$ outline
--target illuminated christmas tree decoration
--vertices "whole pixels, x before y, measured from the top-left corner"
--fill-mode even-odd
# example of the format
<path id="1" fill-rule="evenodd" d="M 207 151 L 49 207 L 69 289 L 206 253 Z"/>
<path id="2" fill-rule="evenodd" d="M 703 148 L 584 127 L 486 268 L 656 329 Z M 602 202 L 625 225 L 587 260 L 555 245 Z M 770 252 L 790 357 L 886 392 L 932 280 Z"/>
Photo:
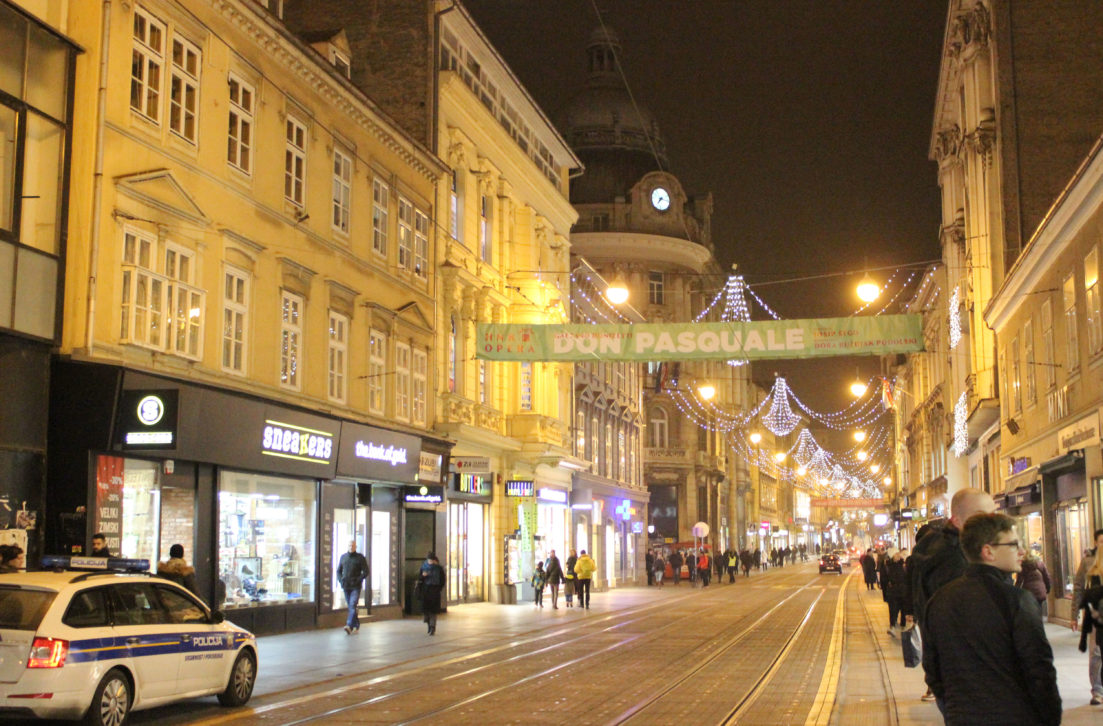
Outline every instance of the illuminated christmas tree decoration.
<path id="1" fill-rule="evenodd" d="M 949 345 L 951 349 L 955 349 L 962 337 L 962 332 L 960 316 L 960 310 L 959 287 L 955 287 L 952 292 L 949 302 Z"/>
<path id="2" fill-rule="evenodd" d="M 956 456 L 960 457 L 964 454 L 968 447 L 968 439 L 967 416 L 968 410 L 967 392 L 962 392 L 954 406 L 954 431 L 953 450 Z"/>
<path id="3" fill-rule="evenodd" d="M 801 422 L 801 418 L 792 411 L 789 405 L 789 397 L 787 383 L 783 377 L 777 377 L 770 395 L 771 403 L 769 411 L 760 418 L 766 428 L 778 436 L 785 436 L 792 432 Z"/>

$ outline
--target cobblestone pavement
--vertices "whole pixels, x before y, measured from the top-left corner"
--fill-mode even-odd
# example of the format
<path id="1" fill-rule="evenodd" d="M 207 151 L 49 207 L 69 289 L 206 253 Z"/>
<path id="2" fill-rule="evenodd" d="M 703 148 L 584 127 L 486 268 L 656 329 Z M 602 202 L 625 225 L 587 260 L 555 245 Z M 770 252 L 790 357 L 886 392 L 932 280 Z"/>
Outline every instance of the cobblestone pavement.
<path id="1" fill-rule="evenodd" d="M 924 689 L 921 670 L 903 668 L 898 641 L 887 633 L 887 610 L 878 591 L 866 591 L 856 566 L 843 573 L 819 575 L 814 561 L 702 588 L 678 586 L 628 588 L 594 594 L 590 610 L 514 605 L 475 604 L 451 607 L 432 638 L 417 618 L 366 623 L 358 636 L 334 629 L 261 637 L 259 677 L 255 694 L 247 709 L 223 710 L 211 698 L 134 714 L 133 724 L 197 725 L 386 724 L 689 724 L 941 724 L 935 705 L 919 700 Z M 1103 714 L 1103 708 L 1086 705 L 1086 657 L 1075 652 L 1075 633 L 1049 625 L 1066 705 L 1065 724 L 1088 723 Z"/>

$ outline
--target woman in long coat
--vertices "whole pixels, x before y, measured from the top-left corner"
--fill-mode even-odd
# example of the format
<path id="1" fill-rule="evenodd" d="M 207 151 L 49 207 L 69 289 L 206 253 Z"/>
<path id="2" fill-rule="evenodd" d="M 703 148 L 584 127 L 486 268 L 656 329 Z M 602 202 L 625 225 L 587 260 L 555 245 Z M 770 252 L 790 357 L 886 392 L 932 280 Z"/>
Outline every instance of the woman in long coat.
<path id="1" fill-rule="evenodd" d="M 864 580 L 868 590 L 872 590 L 876 589 L 877 581 L 877 563 L 874 557 L 872 549 L 867 549 L 860 559 L 860 562 L 863 570 Z"/>
<path id="2" fill-rule="evenodd" d="M 444 583 L 444 572 L 434 552 L 429 552 L 425 561 L 420 568 L 418 584 L 423 615 L 423 621 L 428 625 L 428 635 L 435 635 L 437 618 L 442 609 L 441 604 L 441 599 Z"/>

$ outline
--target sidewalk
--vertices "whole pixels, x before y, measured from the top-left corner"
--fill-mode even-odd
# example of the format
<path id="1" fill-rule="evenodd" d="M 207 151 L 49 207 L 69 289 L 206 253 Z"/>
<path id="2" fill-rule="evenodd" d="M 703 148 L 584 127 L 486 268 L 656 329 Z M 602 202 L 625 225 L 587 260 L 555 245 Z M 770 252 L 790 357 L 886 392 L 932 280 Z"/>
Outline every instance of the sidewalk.
<path id="1" fill-rule="evenodd" d="M 873 623 L 873 630 L 884 656 L 897 707 L 900 724 L 940 724 L 942 720 L 934 702 L 925 702 L 920 699 L 926 689 L 921 668 L 904 668 L 900 640 L 888 634 L 888 608 L 882 598 L 880 590 L 867 591 L 860 578 L 856 578 L 862 601 Z M 1059 689 L 1063 704 L 1063 724 L 1098 724 L 1103 716 L 1103 706 L 1091 706 L 1087 667 L 1088 655 L 1078 650 L 1079 634 L 1066 627 L 1046 623 L 1046 634 L 1053 649 Z"/>

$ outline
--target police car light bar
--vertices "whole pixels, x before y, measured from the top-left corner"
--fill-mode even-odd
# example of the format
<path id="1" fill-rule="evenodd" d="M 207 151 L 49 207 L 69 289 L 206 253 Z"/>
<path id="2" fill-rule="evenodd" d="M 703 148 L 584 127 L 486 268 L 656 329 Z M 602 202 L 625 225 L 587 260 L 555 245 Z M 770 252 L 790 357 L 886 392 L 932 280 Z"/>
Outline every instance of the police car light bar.
<path id="1" fill-rule="evenodd" d="M 97 570 L 123 572 L 148 572 L 150 568 L 149 559 L 111 558 L 74 556 L 44 555 L 41 559 L 41 568 L 46 569 L 79 570 L 93 571 Z"/>

